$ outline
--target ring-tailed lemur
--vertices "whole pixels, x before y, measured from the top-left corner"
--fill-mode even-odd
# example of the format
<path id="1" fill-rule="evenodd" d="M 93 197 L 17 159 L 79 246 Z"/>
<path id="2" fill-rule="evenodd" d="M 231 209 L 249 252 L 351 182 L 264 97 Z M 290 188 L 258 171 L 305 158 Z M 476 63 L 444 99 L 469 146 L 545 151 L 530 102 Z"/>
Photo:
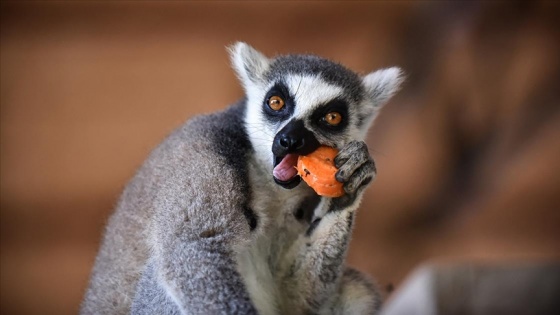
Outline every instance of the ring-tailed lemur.
<path id="1" fill-rule="evenodd" d="M 150 156 L 126 188 L 109 222 L 81 310 L 83 314 L 372 314 L 379 308 L 380 298 L 373 285 L 360 273 L 344 265 L 355 213 L 365 188 L 375 175 L 375 166 L 363 141 L 367 130 L 380 108 L 396 91 L 401 81 L 400 70 L 393 68 L 377 71 L 362 77 L 336 63 L 311 55 L 290 55 L 269 59 L 245 43 L 237 43 L 230 48 L 233 65 L 246 91 L 246 99 L 221 112 L 192 119 L 170 135 Z M 298 156 L 312 152 L 321 144 L 338 148 L 336 180 L 344 183 L 345 196 L 337 198 L 318 197 L 293 170 Z"/>

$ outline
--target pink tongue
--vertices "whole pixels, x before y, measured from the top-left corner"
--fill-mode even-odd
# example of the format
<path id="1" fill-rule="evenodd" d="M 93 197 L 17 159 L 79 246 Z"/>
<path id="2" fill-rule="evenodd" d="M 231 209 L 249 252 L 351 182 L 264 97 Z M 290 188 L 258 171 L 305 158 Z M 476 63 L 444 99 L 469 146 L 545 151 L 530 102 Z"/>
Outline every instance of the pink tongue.
<path id="1" fill-rule="evenodd" d="M 287 154 L 282 160 L 273 170 L 273 176 L 277 179 L 281 181 L 287 181 L 291 179 L 296 175 L 297 171 L 296 169 L 298 156 L 297 154 Z"/>

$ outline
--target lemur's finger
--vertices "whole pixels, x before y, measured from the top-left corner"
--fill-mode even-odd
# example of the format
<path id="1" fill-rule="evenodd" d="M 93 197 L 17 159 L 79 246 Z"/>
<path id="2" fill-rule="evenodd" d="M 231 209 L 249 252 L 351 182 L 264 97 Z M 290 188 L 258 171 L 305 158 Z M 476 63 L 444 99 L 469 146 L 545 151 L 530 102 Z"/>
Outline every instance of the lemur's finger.
<path id="1" fill-rule="evenodd" d="M 368 153 L 367 148 L 362 141 L 360 145 L 357 141 L 355 145 L 352 142 L 352 146 L 350 150 L 340 150 L 345 153 L 342 157 L 346 161 L 338 167 L 339 169 L 335 175 L 336 180 L 343 183 L 348 181 L 351 177 L 354 172 L 361 166 L 371 160 Z M 348 155 L 346 154 L 351 153 Z M 335 161 L 336 164 L 336 158 Z"/>
<path id="2" fill-rule="evenodd" d="M 359 188 L 368 184 L 373 179 L 375 175 L 375 170 L 376 172 L 374 161 L 370 160 L 358 168 L 353 174 L 350 178 L 343 186 L 344 189 L 347 194 L 351 194 L 356 192 Z"/>
<path id="3" fill-rule="evenodd" d="M 364 141 L 356 141 L 354 140 L 345 145 L 340 151 L 335 159 L 335 165 L 338 169 L 339 168 L 355 155 L 356 152 L 365 150 L 367 154 L 367 147 Z"/>

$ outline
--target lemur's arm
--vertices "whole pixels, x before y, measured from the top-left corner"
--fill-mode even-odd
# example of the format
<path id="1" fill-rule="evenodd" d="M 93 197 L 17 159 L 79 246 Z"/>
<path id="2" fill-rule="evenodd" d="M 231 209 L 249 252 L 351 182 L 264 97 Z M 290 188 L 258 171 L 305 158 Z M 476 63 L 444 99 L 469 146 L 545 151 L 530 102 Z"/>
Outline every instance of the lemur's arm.
<path id="1" fill-rule="evenodd" d="M 190 241 L 183 244 L 177 243 L 171 244 L 160 253 L 161 257 L 155 256 L 151 258 L 141 278 L 132 306 L 131 314 L 213 314 L 217 313 L 236 314 L 256 314 L 235 267 L 235 262 L 232 258 L 231 248 L 227 247 L 228 241 L 224 239 L 225 235 L 217 237 L 210 237 L 196 241 Z"/>
<path id="2" fill-rule="evenodd" d="M 150 224 L 147 228 L 151 233 L 148 240 L 151 247 L 150 256 L 137 288 L 132 307 L 132 314 L 256 314 L 255 310 L 244 287 L 241 276 L 236 271 L 235 252 L 246 245 L 251 235 L 251 220 L 246 216 L 248 197 L 247 186 L 239 165 L 234 165 L 221 150 L 231 146 L 232 134 L 219 129 L 215 124 L 227 125 L 222 121 L 235 120 L 237 116 L 222 114 L 218 116 L 198 119 L 168 139 L 150 160 L 150 167 L 155 170 L 154 197 L 150 206 L 155 209 Z M 230 154 L 243 157 L 243 152 L 234 151 L 242 146 L 238 143 Z M 214 135 L 221 135 L 225 140 L 215 142 Z M 202 138 L 208 141 L 196 141 Z"/>
<path id="3" fill-rule="evenodd" d="M 354 212 L 358 206 L 364 190 L 375 176 L 375 165 L 367 150 L 365 143 L 361 141 L 352 141 L 343 148 L 335 160 L 336 165 L 339 169 L 336 176 L 338 180 L 344 183 L 345 195 L 338 198 L 322 198 L 317 213 L 327 213 L 321 218 L 316 218 L 310 226 L 306 234 L 301 236 L 294 244 L 289 253 L 285 258 L 282 268 L 283 286 L 293 287 L 293 290 L 287 289 L 286 301 L 290 307 L 312 312 L 317 312 L 331 304 L 344 270 L 344 264 L 354 218 Z M 294 292 L 293 296 L 289 292 Z"/>

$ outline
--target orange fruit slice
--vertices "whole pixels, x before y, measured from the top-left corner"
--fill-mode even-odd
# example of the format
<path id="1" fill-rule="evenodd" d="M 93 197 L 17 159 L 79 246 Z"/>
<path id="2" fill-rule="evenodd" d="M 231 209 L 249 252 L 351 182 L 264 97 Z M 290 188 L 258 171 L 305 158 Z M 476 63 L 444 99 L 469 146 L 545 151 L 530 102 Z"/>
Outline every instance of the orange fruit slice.
<path id="1" fill-rule="evenodd" d="M 334 160 L 338 152 L 338 150 L 334 148 L 325 146 L 321 146 L 317 150 L 306 156 L 299 156 L 297 166 L 298 173 L 305 182 L 319 195 L 327 197 L 339 197 L 344 195 L 343 183 L 338 182 L 335 178 L 335 173 L 338 171 L 334 164 Z"/>

